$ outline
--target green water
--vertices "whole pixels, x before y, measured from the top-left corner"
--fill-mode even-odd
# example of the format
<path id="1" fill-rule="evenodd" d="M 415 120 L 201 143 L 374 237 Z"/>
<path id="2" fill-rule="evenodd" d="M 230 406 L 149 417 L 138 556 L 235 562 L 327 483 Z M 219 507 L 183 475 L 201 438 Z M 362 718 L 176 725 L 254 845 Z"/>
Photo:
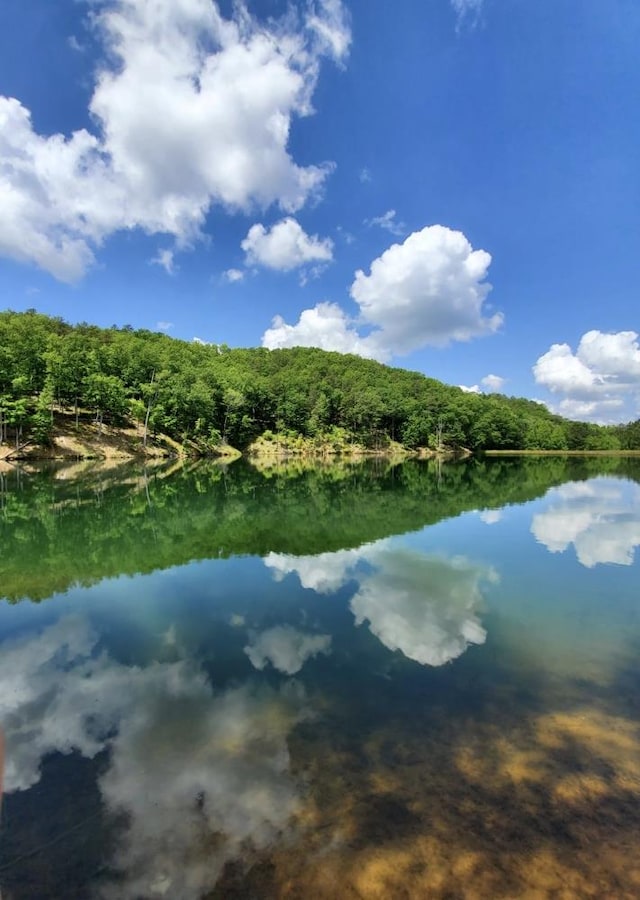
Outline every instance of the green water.
<path id="1" fill-rule="evenodd" d="M 447 898 L 638 897 L 640 893 L 640 666 L 640 460 L 543 458 L 392 465 L 382 461 L 312 468 L 299 465 L 260 472 L 243 463 L 173 467 L 0 472 L 0 715 L 5 741 L 4 793 L 0 831 L 0 884 L 3 898 L 125 898 Z"/>

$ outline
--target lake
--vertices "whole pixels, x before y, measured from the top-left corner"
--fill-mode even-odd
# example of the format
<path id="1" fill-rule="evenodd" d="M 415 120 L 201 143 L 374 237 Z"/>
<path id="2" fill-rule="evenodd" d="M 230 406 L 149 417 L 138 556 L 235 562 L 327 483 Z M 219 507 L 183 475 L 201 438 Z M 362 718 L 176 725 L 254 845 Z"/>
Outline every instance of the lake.
<path id="1" fill-rule="evenodd" d="M 327 466 L 188 463 L 103 469 L 83 466 L 0 472 L 0 721 L 4 730 L 5 762 L 0 851 L 0 884 L 4 900 L 264 898 L 638 898 L 640 881 L 640 460 L 545 457 L 448 463 L 371 461 Z"/>

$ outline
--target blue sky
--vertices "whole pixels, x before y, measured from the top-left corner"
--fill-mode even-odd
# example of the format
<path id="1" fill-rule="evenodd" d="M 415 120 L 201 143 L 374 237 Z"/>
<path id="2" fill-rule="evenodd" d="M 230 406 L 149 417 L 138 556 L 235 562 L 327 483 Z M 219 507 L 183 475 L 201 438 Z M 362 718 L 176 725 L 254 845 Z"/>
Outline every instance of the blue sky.
<path id="1" fill-rule="evenodd" d="M 242 346 L 316 345 L 366 355 L 474 389 L 529 396 L 571 417 L 623 422 L 640 416 L 640 360 L 637 286 L 640 274 L 639 88 L 640 5 L 634 0 L 408 0 L 395 4 L 362 0 L 256 0 L 245 7 L 202 0 L 5 0 L 0 7 L 0 287 L 3 308 L 41 310 L 67 319 L 165 330 L 176 337 Z"/>

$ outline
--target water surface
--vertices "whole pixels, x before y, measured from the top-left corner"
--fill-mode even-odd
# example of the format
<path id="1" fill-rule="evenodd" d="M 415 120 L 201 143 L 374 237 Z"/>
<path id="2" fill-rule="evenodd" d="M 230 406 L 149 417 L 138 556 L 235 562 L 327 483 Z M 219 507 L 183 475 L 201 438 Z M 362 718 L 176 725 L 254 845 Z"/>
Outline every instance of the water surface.
<path id="1" fill-rule="evenodd" d="M 12 472 L 0 473 L 0 709 L 6 745 L 0 852 L 0 881 L 4 898 L 374 898 L 637 897 L 640 893 L 640 750 L 638 650 L 640 646 L 640 464 L 636 460 L 541 459 L 422 463 L 273 468 L 259 472 L 242 463 L 145 469 Z"/>

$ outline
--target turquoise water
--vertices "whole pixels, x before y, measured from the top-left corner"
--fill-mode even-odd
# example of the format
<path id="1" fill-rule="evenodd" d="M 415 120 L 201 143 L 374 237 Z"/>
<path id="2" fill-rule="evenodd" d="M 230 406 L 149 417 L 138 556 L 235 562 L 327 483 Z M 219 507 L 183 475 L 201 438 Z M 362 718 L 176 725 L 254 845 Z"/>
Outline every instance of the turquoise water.
<path id="1" fill-rule="evenodd" d="M 0 852 L 0 884 L 5 898 L 393 898 L 636 897 L 640 894 L 640 714 L 640 562 L 640 464 L 633 460 L 528 459 L 447 464 L 407 463 L 254 469 L 243 463 L 154 469 L 11 471 L 0 474 L 0 715 L 6 741 Z"/>

